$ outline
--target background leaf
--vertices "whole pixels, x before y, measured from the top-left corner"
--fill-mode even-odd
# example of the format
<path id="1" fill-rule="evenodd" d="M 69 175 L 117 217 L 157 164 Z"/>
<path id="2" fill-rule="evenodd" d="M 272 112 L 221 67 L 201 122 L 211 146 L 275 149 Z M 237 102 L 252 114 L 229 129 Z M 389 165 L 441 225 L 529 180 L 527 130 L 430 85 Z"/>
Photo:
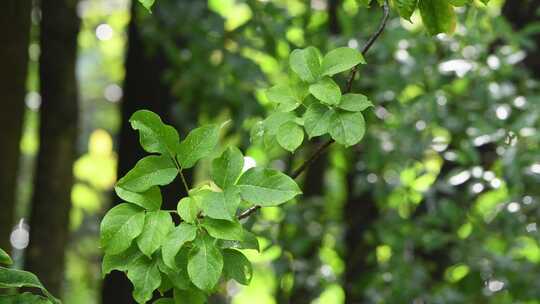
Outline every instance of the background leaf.
<path id="1" fill-rule="evenodd" d="M 454 32 L 456 25 L 456 18 L 455 13 L 453 7 L 449 4 L 447 0 L 419 0 L 418 6 L 421 14 L 422 20 L 429 33 L 432 35 L 435 35 L 441 33 L 445 33 L 450 34 Z"/>

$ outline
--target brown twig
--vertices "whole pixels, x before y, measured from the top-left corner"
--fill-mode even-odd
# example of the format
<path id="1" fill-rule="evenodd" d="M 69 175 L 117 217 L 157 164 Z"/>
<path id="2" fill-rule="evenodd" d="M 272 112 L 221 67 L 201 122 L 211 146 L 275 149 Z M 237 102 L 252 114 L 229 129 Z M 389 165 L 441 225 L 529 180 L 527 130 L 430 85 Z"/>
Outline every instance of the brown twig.
<path id="1" fill-rule="evenodd" d="M 382 7 L 383 9 L 383 16 L 381 22 L 378 27 L 376 31 L 372 34 L 362 49 L 361 53 L 365 56 L 369 50 L 375 42 L 381 35 L 385 28 L 387 22 L 389 18 L 389 5 L 388 0 L 385 0 Z M 291 176 L 294 179 L 298 178 L 304 171 L 328 149 L 335 141 L 331 139 L 319 146 L 317 150 L 292 173 Z M 350 92 L 352 88 L 352 84 L 356 75 L 358 66 L 354 66 L 351 70 L 346 84 L 345 94 Z M 246 218 L 262 207 L 258 206 L 254 206 L 247 209 L 238 216 L 238 219 L 241 220 Z"/>

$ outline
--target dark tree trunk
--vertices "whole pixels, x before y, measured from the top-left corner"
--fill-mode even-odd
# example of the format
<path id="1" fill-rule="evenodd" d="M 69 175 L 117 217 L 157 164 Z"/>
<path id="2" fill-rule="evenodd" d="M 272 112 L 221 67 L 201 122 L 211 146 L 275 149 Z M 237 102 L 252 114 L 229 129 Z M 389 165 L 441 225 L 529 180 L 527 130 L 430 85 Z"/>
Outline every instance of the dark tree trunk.
<path id="1" fill-rule="evenodd" d="M 539 19 L 538 14 L 540 7 L 540 1 L 536 0 L 528 0 L 518 1 L 506 0 L 503 8 L 502 13 L 512 25 L 515 30 L 520 30 L 534 22 L 538 22 Z M 536 46 L 535 49 L 529 50 L 524 62 L 524 66 L 531 71 L 536 78 L 540 78 L 540 34 L 536 33 L 532 38 Z"/>
<path id="2" fill-rule="evenodd" d="M 39 62 L 42 103 L 40 113 L 40 144 L 35 177 L 35 184 L 30 217 L 31 237 L 27 255 L 27 268 L 35 273 L 53 294 L 60 295 L 64 274 L 65 251 L 69 232 L 69 212 L 71 204 L 70 194 L 73 181 L 73 163 L 76 157 L 76 145 L 78 129 L 78 91 L 76 77 L 77 38 L 80 22 L 76 12 L 76 1 L 66 0 L 41 1 L 41 54 Z"/>
<path id="3" fill-rule="evenodd" d="M 357 195 L 355 179 L 356 175 L 352 171 L 347 178 L 347 200 L 344 207 L 343 214 L 343 220 L 345 224 L 345 240 L 346 250 L 344 258 L 345 263 L 344 286 L 346 298 L 344 303 L 351 304 L 365 303 L 365 287 L 370 279 L 370 275 L 376 265 L 370 259 L 376 245 L 365 237 L 373 227 L 379 216 L 379 211 L 375 200 L 374 193 L 370 190 L 365 190 L 361 193 Z"/>
<path id="4" fill-rule="evenodd" d="M 126 76 L 124 82 L 124 95 L 121 105 L 121 129 L 117 140 L 119 157 L 117 175 L 122 178 L 135 164 L 140 159 L 146 154 L 140 146 L 137 132 L 131 129 L 129 119 L 134 112 L 141 109 L 147 109 L 155 112 L 160 115 L 164 122 L 171 124 L 171 109 L 173 97 L 169 94 L 170 88 L 164 84 L 162 78 L 168 62 L 162 52 L 155 48 L 150 53 L 148 44 L 140 32 L 140 21 L 137 16 L 141 10 L 137 1 L 133 1 L 131 10 L 132 16 L 128 30 L 128 45 L 125 64 L 126 70 Z M 124 273 L 114 271 L 103 280 L 102 299 L 102 304 L 135 303 L 132 297 L 132 286 Z M 170 187 L 162 188 L 164 203 L 162 209 L 174 209 L 184 190 L 180 186 L 180 180 L 173 182 Z M 121 200 L 113 194 L 113 206 Z M 186 177 L 190 181 L 189 171 Z M 154 9 L 158 10 L 159 2 Z"/>
<path id="5" fill-rule="evenodd" d="M 0 38 L 0 96 L 2 96 L 1 104 L 4 110 L 0 111 L 0 127 L 2 128 L 0 158 L 0 204 L 0 248 L 10 251 L 9 237 L 14 221 L 14 214 L 16 183 L 20 153 L 19 144 L 21 135 L 24 112 L 24 103 L 27 71 L 31 4 L 31 0 L 2 0 L 0 4 L 0 28 L 5 29 Z"/>

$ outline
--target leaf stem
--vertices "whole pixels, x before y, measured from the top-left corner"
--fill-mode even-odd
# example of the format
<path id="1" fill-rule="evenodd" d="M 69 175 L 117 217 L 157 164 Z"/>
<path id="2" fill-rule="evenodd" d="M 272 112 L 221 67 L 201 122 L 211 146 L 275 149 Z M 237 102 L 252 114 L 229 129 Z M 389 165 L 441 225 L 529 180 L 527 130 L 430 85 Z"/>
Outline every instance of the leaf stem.
<path id="1" fill-rule="evenodd" d="M 186 194 L 189 194 L 189 187 L 186 180 L 184 175 L 183 174 L 183 169 L 180 165 L 175 157 L 172 157 L 174 163 L 177 169 L 182 181 L 182 183 L 186 191 Z"/>

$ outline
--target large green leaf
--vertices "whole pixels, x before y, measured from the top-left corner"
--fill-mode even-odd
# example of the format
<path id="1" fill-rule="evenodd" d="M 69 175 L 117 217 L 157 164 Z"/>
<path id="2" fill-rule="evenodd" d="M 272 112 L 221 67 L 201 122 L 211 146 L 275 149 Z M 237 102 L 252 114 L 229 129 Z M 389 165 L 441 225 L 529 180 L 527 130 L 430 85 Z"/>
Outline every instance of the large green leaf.
<path id="1" fill-rule="evenodd" d="M 171 126 L 164 124 L 158 115 L 148 110 L 139 110 L 133 114 L 129 120 L 133 129 L 138 130 L 140 134 L 140 144 L 147 152 L 154 153 L 160 153 L 170 157 L 175 155 L 179 141 L 179 136 L 176 130 Z"/>
<path id="2" fill-rule="evenodd" d="M 133 298 L 139 303 L 147 303 L 152 297 L 153 291 L 159 287 L 161 283 L 161 275 L 156 261 L 151 260 L 144 256 L 142 256 L 129 265 L 127 275 L 134 287 L 133 294 Z"/>
<path id="3" fill-rule="evenodd" d="M 351 94 L 346 94 L 342 96 L 340 103 L 339 102 L 338 107 L 344 110 L 349 111 L 356 112 L 363 111 L 369 107 L 373 107 L 373 105 L 365 95 L 361 94 L 355 94 L 349 93 Z"/>
<path id="4" fill-rule="evenodd" d="M 310 139 L 311 138 L 323 135 L 328 132 L 330 122 L 330 118 L 333 114 L 334 110 L 326 106 L 319 103 L 312 103 L 308 108 L 304 114 L 304 127 Z"/>
<path id="5" fill-rule="evenodd" d="M 297 108 L 302 102 L 305 96 L 303 88 L 299 87 L 295 87 L 288 85 L 277 85 L 270 88 L 266 91 L 266 95 L 269 101 L 273 102 L 278 104 L 278 110 L 281 111 L 288 112 L 293 110 Z"/>
<path id="6" fill-rule="evenodd" d="M 277 206 L 295 197 L 297 195 L 302 193 L 295 181 L 288 176 L 278 171 L 271 169 L 259 168 L 255 167 L 250 169 L 243 174 L 237 183 L 241 195 L 243 199 L 253 204 L 264 206 Z"/>
<path id="7" fill-rule="evenodd" d="M 202 222 L 202 227 L 204 227 L 208 233 L 210 235 L 215 238 L 224 240 L 241 241 L 244 239 L 244 231 L 240 223 L 236 222 L 229 221 L 209 218 L 205 218 Z"/>
<path id="8" fill-rule="evenodd" d="M 412 15 L 417 7 L 418 3 L 418 0 L 393 0 L 395 8 L 396 8 L 400 16 L 405 19 L 409 21 Z"/>
<path id="9" fill-rule="evenodd" d="M 179 202 L 177 206 L 177 209 L 178 213 L 182 219 L 188 223 L 195 223 L 196 220 L 199 212 L 200 211 L 199 207 L 197 203 L 193 198 L 189 197 L 183 197 Z"/>
<path id="10" fill-rule="evenodd" d="M 319 78 L 320 72 L 320 53 L 315 47 L 309 47 L 304 49 L 296 49 L 290 54 L 289 63 L 292 70 L 303 80 L 309 82 L 315 82 Z"/>
<path id="11" fill-rule="evenodd" d="M 303 129 L 299 125 L 292 121 L 288 121 L 280 126 L 278 129 L 277 140 L 280 146 L 289 151 L 293 152 L 302 144 L 304 137 L 304 133 Z"/>
<path id="12" fill-rule="evenodd" d="M 217 185 L 223 189 L 225 189 L 235 184 L 242 172 L 243 164 L 244 161 L 242 152 L 236 147 L 229 147 L 220 157 L 213 160 L 212 165 L 212 178 Z"/>
<path id="13" fill-rule="evenodd" d="M 177 175 L 178 171 L 173 162 L 169 157 L 152 155 L 143 158 L 136 163 L 135 167 L 128 172 L 125 176 L 118 181 L 117 186 L 133 192 L 145 192 L 153 186 L 160 185 L 166 185 L 172 182 Z"/>
<path id="14" fill-rule="evenodd" d="M 194 240 L 196 236 L 197 232 L 197 228 L 193 225 L 185 223 L 181 223 L 180 225 L 176 227 L 170 232 L 162 246 L 162 257 L 164 262 L 167 266 L 171 268 L 176 269 L 176 265 L 175 260 L 176 256 L 184 244 Z"/>
<path id="15" fill-rule="evenodd" d="M 363 137 L 365 133 L 365 121 L 361 113 L 357 112 L 351 112 L 337 111 L 330 117 L 330 127 L 329 132 L 332 138 L 337 142 L 347 147 L 357 144 Z"/>
<path id="16" fill-rule="evenodd" d="M 150 211 L 159 210 L 161 206 L 162 202 L 162 198 L 160 190 L 158 186 L 152 186 L 147 190 L 143 192 L 135 192 L 127 190 L 119 186 L 115 186 L 115 191 L 118 196 L 122 199 L 126 201 L 137 205 L 146 209 Z"/>
<path id="17" fill-rule="evenodd" d="M 219 138 L 219 132 L 220 128 L 218 125 L 212 124 L 213 125 L 208 125 L 197 128 L 191 131 L 188 135 L 180 144 L 178 149 L 177 158 L 182 168 L 184 169 L 193 167 L 198 160 L 207 156 L 214 152 L 214 149 L 218 142 Z"/>
<path id="18" fill-rule="evenodd" d="M 316 98 L 322 102 L 329 105 L 335 105 L 339 103 L 341 96 L 341 92 L 339 87 L 330 77 L 326 77 L 313 84 L 309 86 L 309 92 Z"/>
<path id="19" fill-rule="evenodd" d="M 340 47 L 329 52 L 323 57 L 321 71 L 322 69 L 321 73 L 324 77 L 326 75 L 331 76 L 344 71 L 348 70 L 361 63 L 364 64 L 366 63 L 365 59 L 359 51 L 355 49 L 347 47 Z"/>
<path id="20" fill-rule="evenodd" d="M 172 268 L 168 266 L 164 263 L 163 258 L 158 260 L 158 267 L 162 273 L 162 286 L 167 290 L 171 288 L 183 289 L 187 289 L 193 286 L 187 272 L 187 263 L 189 250 L 184 247 L 177 253 L 175 259 L 182 259 L 181 263 L 175 262 Z M 164 285 L 169 285 L 170 287 L 163 286 Z"/>
<path id="21" fill-rule="evenodd" d="M 223 192 L 216 192 L 208 190 L 202 190 L 193 195 L 193 197 L 201 208 L 206 216 L 216 219 L 230 220 L 234 220 L 237 207 L 238 207 L 241 201 L 239 194 L 232 187 Z"/>
<path id="22" fill-rule="evenodd" d="M 143 229 L 145 217 L 145 213 L 144 210 L 137 206 L 123 203 L 118 205 L 113 208 L 106 214 L 101 223 L 101 244 L 104 250 L 108 254 L 118 254 L 130 247 L 133 239 L 140 235 Z"/>
<path id="23" fill-rule="evenodd" d="M 154 252 L 162 245 L 170 231 L 174 228 L 171 216 L 168 212 L 161 210 L 151 211 L 146 213 L 144 227 L 142 232 L 137 240 L 138 247 L 146 256 L 151 257 Z"/>
<path id="24" fill-rule="evenodd" d="M 194 242 L 194 247 L 190 253 L 187 267 L 189 275 L 194 285 L 203 290 L 207 291 L 211 291 L 218 282 L 222 272 L 223 266 L 223 258 L 221 252 L 215 245 L 215 240 L 207 235 L 203 235 Z"/>
<path id="25" fill-rule="evenodd" d="M 102 276 L 105 277 L 105 275 L 109 273 L 113 270 L 123 271 L 127 271 L 129 264 L 143 255 L 137 246 L 134 244 L 126 250 L 118 254 L 105 254 L 103 258 L 102 265 Z"/>
<path id="26" fill-rule="evenodd" d="M 53 303 L 60 303 L 60 301 L 50 294 L 35 275 L 29 272 L 20 270 L 13 269 L 9 269 L 4 267 L 0 267 L 0 288 L 18 288 L 25 287 L 36 288 L 40 289 L 45 296 Z"/>
<path id="27" fill-rule="evenodd" d="M 249 285 L 252 278 L 253 272 L 252 265 L 248 259 L 239 251 L 234 249 L 224 249 L 223 252 L 224 266 L 223 271 L 226 277 L 233 279 L 239 283 L 245 285 Z"/>
<path id="28" fill-rule="evenodd" d="M 450 34 L 455 30 L 456 24 L 456 18 L 454 10 L 447 0 L 419 0 L 418 6 L 421 14 L 422 20 L 429 33 L 432 35 L 435 35 L 441 33 L 446 33 Z"/>
<path id="29" fill-rule="evenodd" d="M 13 262 L 10 256 L 4 250 L 0 248 L 0 264 L 9 265 L 11 265 Z"/>

